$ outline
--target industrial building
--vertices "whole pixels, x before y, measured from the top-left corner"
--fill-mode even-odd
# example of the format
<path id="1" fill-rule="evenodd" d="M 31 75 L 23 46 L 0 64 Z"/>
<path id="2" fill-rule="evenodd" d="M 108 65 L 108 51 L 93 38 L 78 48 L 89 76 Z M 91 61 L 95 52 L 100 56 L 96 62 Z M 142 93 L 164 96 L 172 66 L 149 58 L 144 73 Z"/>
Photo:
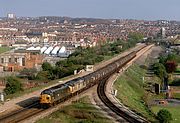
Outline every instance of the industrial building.
<path id="1" fill-rule="evenodd" d="M 32 46 L 26 49 L 26 51 L 31 52 L 37 51 L 38 53 L 43 54 L 46 56 L 61 57 L 63 57 L 64 58 L 69 56 L 72 52 L 72 48 L 71 47 L 68 51 L 67 48 L 68 47 L 62 46 L 54 45 L 56 46 L 40 46 L 42 47 L 38 46 L 36 47 Z"/>
<path id="2" fill-rule="evenodd" d="M 0 65 L 3 66 L 3 71 L 8 71 L 12 72 L 15 71 L 19 71 L 25 68 L 38 68 L 43 62 L 43 56 L 39 54 L 33 54 L 29 52 L 25 53 L 18 53 L 14 52 L 16 53 L 4 53 L 0 55 Z"/>

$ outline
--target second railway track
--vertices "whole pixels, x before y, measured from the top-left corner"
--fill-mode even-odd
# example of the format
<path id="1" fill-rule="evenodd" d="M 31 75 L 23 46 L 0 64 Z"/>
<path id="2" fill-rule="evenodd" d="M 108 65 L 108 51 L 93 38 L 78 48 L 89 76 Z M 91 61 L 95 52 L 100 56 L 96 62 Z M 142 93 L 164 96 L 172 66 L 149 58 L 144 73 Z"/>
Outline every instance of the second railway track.
<path id="1" fill-rule="evenodd" d="M 126 112 L 124 111 L 113 103 L 113 101 L 112 103 L 110 99 L 109 101 L 109 99 L 106 95 L 105 91 L 106 85 L 106 83 L 108 79 L 109 78 L 105 79 L 99 84 L 97 89 L 98 95 L 102 102 L 108 107 L 115 113 L 126 120 L 127 121 L 131 123 L 148 123 L 148 121 L 135 117 L 134 117 L 130 115 Z"/>

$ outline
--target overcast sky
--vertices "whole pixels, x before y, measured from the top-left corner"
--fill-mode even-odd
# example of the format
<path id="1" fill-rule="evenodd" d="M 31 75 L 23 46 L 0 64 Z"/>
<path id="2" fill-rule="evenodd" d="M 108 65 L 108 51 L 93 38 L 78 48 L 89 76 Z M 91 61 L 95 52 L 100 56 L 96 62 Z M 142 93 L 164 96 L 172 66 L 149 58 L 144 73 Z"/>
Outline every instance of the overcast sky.
<path id="1" fill-rule="evenodd" d="M 84 17 L 103 18 L 107 18 L 128 19 L 136 19 L 157 20 L 161 19 L 174 20 L 180 20 L 180 0 L 0 0 L 0 16 L 3 17 L 7 15 L 7 13 L 14 13 L 18 16 L 59 16 L 80 17 Z"/>

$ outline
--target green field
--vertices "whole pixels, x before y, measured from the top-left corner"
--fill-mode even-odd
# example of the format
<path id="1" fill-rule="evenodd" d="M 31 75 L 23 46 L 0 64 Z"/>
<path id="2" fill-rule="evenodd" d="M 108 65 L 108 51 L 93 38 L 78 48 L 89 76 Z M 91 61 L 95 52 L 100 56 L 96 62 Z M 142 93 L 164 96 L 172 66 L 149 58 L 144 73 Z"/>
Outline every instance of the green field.
<path id="1" fill-rule="evenodd" d="M 170 122 L 173 123 L 180 123 L 180 106 L 176 107 L 166 106 L 168 107 L 162 106 L 155 106 L 151 108 L 153 109 L 151 110 L 155 113 L 156 113 L 161 109 L 167 109 L 172 115 L 173 119 L 174 120 Z"/>
<path id="2" fill-rule="evenodd" d="M 10 48 L 8 47 L 0 47 L 0 53 L 2 53 L 10 50 Z"/>
<path id="3" fill-rule="evenodd" d="M 173 96 L 173 98 L 180 99 L 180 93 L 174 93 Z"/>
<path id="4" fill-rule="evenodd" d="M 72 104 L 61 109 L 60 110 L 53 113 L 51 115 L 44 118 L 36 122 L 37 123 L 111 123 L 113 122 L 109 119 L 103 116 L 104 115 L 97 110 L 90 102 L 89 98 L 87 97 L 85 97 Z"/>
<path id="5" fill-rule="evenodd" d="M 127 106 L 132 110 L 145 117 L 149 120 L 151 121 L 155 121 L 153 113 L 149 110 L 144 101 L 144 100 L 142 99 L 147 97 L 147 92 L 146 94 L 144 88 L 143 88 L 145 83 L 143 83 L 142 78 L 144 75 L 145 77 L 145 70 L 141 69 L 138 65 L 132 65 L 126 72 L 121 75 L 115 83 L 114 86 L 114 88 L 118 90 L 117 97 L 121 102 Z"/>

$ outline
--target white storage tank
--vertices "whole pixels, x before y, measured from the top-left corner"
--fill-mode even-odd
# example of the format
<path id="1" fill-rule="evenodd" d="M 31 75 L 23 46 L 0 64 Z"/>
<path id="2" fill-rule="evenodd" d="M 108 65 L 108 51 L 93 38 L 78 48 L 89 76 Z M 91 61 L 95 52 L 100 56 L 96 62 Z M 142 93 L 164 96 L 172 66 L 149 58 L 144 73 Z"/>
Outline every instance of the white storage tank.
<path id="1" fill-rule="evenodd" d="M 45 50 L 47 50 L 47 47 L 45 46 L 41 48 L 40 51 L 41 54 L 44 53 Z"/>
<path id="2" fill-rule="evenodd" d="M 60 48 L 61 47 L 57 46 L 52 50 L 51 54 L 53 55 L 57 55 L 58 52 Z"/>
<path id="3" fill-rule="evenodd" d="M 42 48 L 38 46 L 39 47 L 34 48 L 34 50 L 40 50 Z"/>
<path id="4" fill-rule="evenodd" d="M 43 53 L 49 55 L 53 49 L 53 47 L 51 46 Z"/>
<path id="5" fill-rule="evenodd" d="M 59 53 L 65 53 L 66 49 L 63 45 L 59 51 Z"/>
<path id="6" fill-rule="evenodd" d="M 31 50 L 35 48 L 33 46 L 26 49 L 27 50 Z"/>

